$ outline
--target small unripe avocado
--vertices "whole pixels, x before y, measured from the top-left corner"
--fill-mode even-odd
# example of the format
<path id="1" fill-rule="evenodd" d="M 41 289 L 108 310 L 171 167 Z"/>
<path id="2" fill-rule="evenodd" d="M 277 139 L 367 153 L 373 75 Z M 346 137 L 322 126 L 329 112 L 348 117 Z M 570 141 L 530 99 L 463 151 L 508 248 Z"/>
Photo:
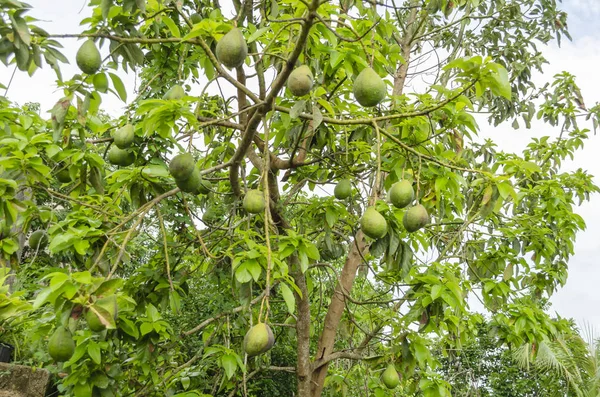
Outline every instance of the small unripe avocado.
<path id="1" fill-rule="evenodd" d="M 383 372 L 382 376 L 382 380 L 385 386 L 389 389 L 393 389 L 397 387 L 400 381 L 398 373 L 396 370 L 395 366 L 393 364 L 389 364 L 385 371 Z"/>
<path id="2" fill-rule="evenodd" d="M 313 86 L 313 77 L 312 73 L 310 69 L 307 65 L 302 65 L 292 71 L 288 78 L 287 86 L 291 93 L 295 96 L 303 96 L 309 93 Z"/>
<path id="3" fill-rule="evenodd" d="M 352 185 L 349 179 L 343 179 L 338 182 L 338 183 L 334 189 L 334 195 L 337 199 L 342 200 L 346 199 L 351 196 L 352 190 Z"/>
<path id="4" fill-rule="evenodd" d="M 48 237 L 47 233 L 43 230 L 35 230 L 30 236 L 28 241 L 29 243 L 30 248 L 35 249 L 44 250 L 48 243 Z"/>
<path id="5" fill-rule="evenodd" d="M 255 213 L 260 213 L 264 211 L 266 203 L 265 204 L 264 196 L 262 192 L 258 190 L 249 190 L 244 198 L 243 203 L 243 207 L 247 212 L 257 214 Z"/>
<path id="6" fill-rule="evenodd" d="M 376 239 L 382 238 L 387 232 L 387 223 L 384 217 L 373 207 L 367 208 L 362 217 L 360 223 L 362 232 L 369 237 Z"/>
<path id="7" fill-rule="evenodd" d="M 222 64 L 231 69 L 243 65 L 248 52 L 247 44 L 243 35 L 240 29 L 234 27 L 218 41 L 216 48 L 216 55 L 218 59 Z"/>
<path id="8" fill-rule="evenodd" d="M 207 224 L 212 224 L 218 221 L 220 217 L 217 211 L 212 207 L 208 207 L 204 212 L 202 218 L 203 221 Z"/>
<path id="9" fill-rule="evenodd" d="M 193 157 L 191 153 L 182 153 L 173 157 L 173 158 L 169 164 L 169 171 L 172 177 L 176 180 L 184 180 L 189 178 L 196 167 L 196 162 Z"/>
<path id="10" fill-rule="evenodd" d="M 125 167 L 131 165 L 135 161 L 135 157 L 134 153 L 128 150 L 119 149 L 116 145 L 112 145 L 108 153 L 108 159 L 110 163 L 121 166 Z"/>
<path id="11" fill-rule="evenodd" d="M 194 24 L 200 23 L 202 20 L 201 14 L 195 13 L 190 16 L 191 23 L 192 22 Z"/>
<path id="12" fill-rule="evenodd" d="M 415 206 L 408 209 L 405 213 L 403 219 L 403 224 L 406 230 L 411 233 L 416 231 L 420 229 L 429 223 L 429 216 L 425 207 L 419 204 Z"/>
<path id="13" fill-rule="evenodd" d="M 175 85 L 172 87 L 164 94 L 163 99 L 166 100 L 177 100 L 181 99 L 185 96 L 185 92 L 182 86 L 180 85 Z"/>
<path id="14" fill-rule="evenodd" d="M 206 194 L 210 193 L 210 192 L 212 188 L 212 184 L 207 180 L 203 178 L 202 177 L 200 185 L 198 189 L 198 193 L 206 195 Z"/>
<path id="15" fill-rule="evenodd" d="M 113 137 L 114 143 L 118 148 L 122 149 L 126 149 L 130 147 L 133 142 L 135 137 L 134 128 L 132 124 L 127 124 L 120 128 L 113 133 Z"/>
<path id="16" fill-rule="evenodd" d="M 117 304 L 116 295 L 111 295 L 97 300 L 95 304 L 100 307 L 104 309 L 116 320 L 117 316 Z M 106 327 L 100 320 L 97 314 L 90 309 L 86 312 L 86 321 L 91 331 L 98 332 L 103 331 Z"/>
<path id="17" fill-rule="evenodd" d="M 354 82 L 353 91 L 356 100 L 364 107 L 371 107 L 377 105 L 385 98 L 387 91 L 385 83 L 373 69 L 368 67 L 361 71 Z"/>
<path id="18" fill-rule="evenodd" d="M 390 201 L 395 207 L 399 208 L 403 208 L 409 205 L 413 201 L 414 197 L 414 191 L 411 183 L 407 180 L 403 180 L 393 184 L 389 192 L 389 197 Z"/>
<path id="19" fill-rule="evenodd" d="M 50 338 L 48 344 L 48 351 L 53 360 L 57 362 L 63 362 L 67 361 L 71 358 L 74 353 L 75 349 L 75 344 L 71 332 L 66 328 L 60 325 Z"/>
<path id="20" fill-rule="evenodd" d="M 93 40 L 87 39 L 79 49 L 76 55 L 76 62 L 81 71 L 87 74 L 93 74 L 97 72 L 100 68 L 102 60 L 101 55 L 95 44 Z"/>
<path id="21" fill-rule="evenodd" d="M 244 338 L 243 345 L 244 351 L 250 356 L 255 356 L 264 353 L 270 349 L 271 349 L 274 344 L 274 336 L 270 327 L 264 323 L 259 323 L 252 327 L 246 334 Z"/>
<path id="22" fill-rule="evenodd" d="M 67 168 L 64 168 L 61 170 L 56 174 L 56 178 L 59 182 L 64 183 L 68 183 L 72 181 L 70 174 L 68 166 Z"/>
<path id="23" fill-rule="evenodd" d="M 194 167 L 191 173 L 187 179 L 176 180 L 176 185 L 184 192 L 195 194 L 199 194 L 202 184 L 202 180 L 199 169 Z"/>

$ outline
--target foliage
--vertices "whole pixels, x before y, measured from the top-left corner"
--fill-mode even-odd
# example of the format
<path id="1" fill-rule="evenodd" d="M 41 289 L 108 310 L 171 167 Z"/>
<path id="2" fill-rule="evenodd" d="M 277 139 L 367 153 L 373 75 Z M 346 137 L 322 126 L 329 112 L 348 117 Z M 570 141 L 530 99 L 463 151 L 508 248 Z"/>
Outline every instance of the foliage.
<path id="1" fill-rule="evenodd" d="M 453 384 L 442 375 L 443 361 L 433 350 L 442 339 L 444 348 L 458 350 L 471 343 L 481 326 L 481 317 L 472 314 L 467 297 L 478 297 L 487 308 L 499 343 L 513 347 L 555 342 L 570 326 L 545 314 L 543 303 L 565 282 L 577 232 L 586 227 L 574 208 L 599 190 L 586 170 L 563 171 L 563 162 L 574 159 L 598 121 L 600 106 L 586 109 L 572 74 L 561 73 L 547 86 L 537 87 L 530 76 L 545 63 L 539 45 L 568 36 L 565 15 L 553 0 L 437 0 L 393 2 L 274 0 L 266 2 L 91 0 L 80 32 L 59 36 L 38 28 L 27 4 L 14 0 L 0 0 L 0 61 L 31 73 L 46 63 L 55 69 L 61 94 L 46 120 L 33 105 L 20 106 L 0 97 L 0 262 L 12 271 L 10 286 L 0 289 L 1 338 L 18 343 L 17 361 L 47 368 L 57 375 L 57 387 L 64 396 L 233 396 L 238 395 L 359 396 L 368 391 L 378 397 L 397 395 L 450 396 Z M 58 63 L 68 61 L 59 53 L 60 39 L 93 39 L 105 57 L 98 73 L 62 77 Z M 478 125 L 477 113 L 488 113 L 491 125 L 558 127 L 560 137 L 537 136 L 521 154 L 501 150 L 491 137 L 496 130 Z M 415 188 L 415 202 L 425 207 L 432 222 L 411 234 L 402 225 L 406 209 L 394 208 L 386 199 L 386 190 L 403 178 Z M 181 152 L 190 152 L 210 188 L 207 194 L 182 193 L 169 173 L 168 161 Z M 380 105 L 364 109 L 353 98 L 353 82 L 367 66 L 385 80 L 388 92 Z M 215 55 L 217 42 L 237 25 L 249 46 L 245 65 L 232 71 L 220 64 Z M 243 336 L 257 321 L 271 324 L 276 344 L 268 353 L 249 359 L 242 351 Z M 114 131 L 130 123 L 134 126 L 133 165 L 121 167 L 107 161 Z M 47 339 L 59 325 L 69 327 L 76 343 L 75 353 L 65 364 L 54 363 L 47 353 Z M 315 81 L 310 94 L 297 98 L 284 88 L 293 68 L 308 64 Z M 365 236 L 358 226 L 366 207 L 373 207 L 385 218 L 388 233 L 376 240 Z M 241 205 L 248 190 L 260 190 L 268 204 L 260 214 L 247 214 Z M 101 111 L 102 98 L 114 94 L 128 104 L 123 114 L 113 119 Z M 378 377 L 391 362 L 401 374 L 401 384 L 393 391 L 384 387 Z M 25 236 L 40 228 L 49 234 L 49 248 L 38 251 L 25 244 Z M 134 73 L 143 82 L 132 99 L 115 71 Z M 352 180 L 351 198 L 339 201 L 329 194 L 340 179 Z M 107 329 L 93 333 L 83 319 L 90 309 Z M 415 75 L 430 79 L 424 88 L 408 93 L 408 78 Z M 116 317 L 96 302 L 107 296 L 115 297 L 119 309 Z M 164 95 L 177 84 L 184 87 L 186 96 Z M 435 51 L 440 61 L 421 62 Z"/>

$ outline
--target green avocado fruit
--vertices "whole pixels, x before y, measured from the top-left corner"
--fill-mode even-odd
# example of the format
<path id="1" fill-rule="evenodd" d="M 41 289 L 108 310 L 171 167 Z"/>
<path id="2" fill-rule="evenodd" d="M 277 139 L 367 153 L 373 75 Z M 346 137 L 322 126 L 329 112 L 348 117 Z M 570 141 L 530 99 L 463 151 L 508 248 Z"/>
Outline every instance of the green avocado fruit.
<path id="1" fill-rule="evenodd" d="M 70 183 L 72 180 L 69 169 L 68 167 L 61 169 L 57 174 L 56 172 L 56 179 L 61 183 Z"/>
<path id="2" fill-rule="evenodd" d="M 108 161 L 113 164 L 125 167 L 131 165 L 135 161 L 135 157 L 134 153 L 128 150 L 119 149 L 116 145 L 112 145 L 108 153 Z"/>
<path id="3" fill-rule="evenodd" d="M 75 343 L 72 337 L 71 332 L 66 328 L 60 325 L 52 335 L 49 340 L 48 345 L 48 351 L 53 360 L 57 362 L 65 362 L 69 360 L 74 353 L 75 349 Z"/>
<path id="4" fill-rule="evenodd" d="M 82 45 L 79 49 L 76 55 L 76 62 L 81 71 L 87 74 L 94 74 L 100 69 L 102 60 L 101 55 L 95 44 L 93 40 L 87 39 Z"/>
<path id="5" fill-rule="evenodd" d="M 111 295 L 98 299 L 94 304 L 106 310 L 116 321 L 118 311 L 117 306 L 117 302 L 116 295 Z M 90 330 L 96 332 L 100 332 L 107 328 L 104 323 L 100 320 L 97 314 L 90 309 L 87 310 L 86 317 L 86 321 Z"/>
<path id="6" fill-rule="evenodd" d="M 389 364 L 385 371 L 383 372 L 382 376 L 382 380 L 385 386 L 389 389 L 393 389 L 397 387 L 400 381 L 398 373 L 396 370 L 395 366 L 393 364 Z"/>
<path id="7" fill-rule="evenodd" d="M 202 20 L 202 19 L 201 15 L 197 13 L 193 13 L 190 17 L 190 19 L 193 24 L 197 24 L 201 22 Z"/>
<path id="8" fill-rule="evenodd" d="M 310 69 L 307 65 L 302 65 L 292 71 L 288 78 L 287 82 L 287 86 L 291 93 L 295 96 L 303 96 L 308 94 L 312 90 L 313 86 L 313 77 L 312 73 Z"/>
<path id="9" fill-rule="evenodd" d="M 262 192 L 258 190 L 249 190 L 246 194 L 243 200 L 243 207 L 247 212 L 255 214 L 263 212 L 265 208 L 266 202 L 265 204 L 264 196 Z"/>
<path id="10" fill-rule="evenodd" d="M 134 140 L 135 136 L 134 129 L 133 125 L 128 123 L 114 132 L 113 135 L 114 144 L 121 149 L 125 149 L 129 148 L 132 144 Z"/>
<path id="11" fill-rule="evenodd" d="M 38 250 L 42 250 L 45 249 L 49 241 L 47 233 L 43 230 L 35 230 L 30 236 L 28 241 L 29 243 L 30 248 Z"/>
<path id="12" fill-rule="evenodd" d="M 406 230 L 411 233 L 416 231 L 420 229 L 429 223 L 429 216 L 427 211 L 425 207 L 419 204 L 415 206 L 408 209 L 405 213 L 403 219 L 403 224 Z"/>
<path id="13" fill-rule="evenodd" d="M 361 229 L 365 235 L 374 239 L 378 239 L 383 237 L 387 232 L 387 222 L 383 216 L 373 207 L 368 207 L 365 211 L 360 221 Z"/>
<path id="14" fill-rule="evenodd" d="M 198 168 L 194 167 L 191 173 L 187 179 L 176 180 L 176 185 L 184 192 L 194 194 L 199 194 L 202 186 L 202 179 Z"/>
<path id="15" fill-rule="evenodd" d="M 377 105 L 385 98 L 387 91 L 385 83 L 373 69 L 368 67 L 361 71 L 354 82 L 353 91 L 356 100 L 364 107 L 372 107 Z"/>
<path id="16" fill-rule="evenodd" d="M 247 44 L 241 30 L 235 27 L 225 35 L 218 41 L 216 48 L 216 55 L 219 61 L 228 68 L 237 68 L 243 64 L 248 53 L 248 49 Z"/>
<path id="17" fill-rule="evenodd" d="M 274 344 L 274 336 L 270 327 L 264 323 L 259 323 L 252 327 L 245 335 L 243 343 L 244 351 L 251 357 L 264 353 L 270 349 L 271 349 Z"/>
<path id="18" fill-rule="evenodd" d="M 181 99 L 185 96 L 185 92 L 182 86 L 180 85 L 174 85 L 164 94 L 163 99 L 166 100 L 177 100 Z"/>
<path id="19" fill-rule="evenodd" d="M 337 184 L 334 189 L 334 195 L 337 199 L 342 200 L 344 200 L 351 196 L 352 190 L 352 185 L 350 180 L 346 179 L 341 179 Z"/>
<path id="20" fill-rule="evenodd" d="M 390 201 L 395 207 L 400 208 L 404 208 L 412 202 L 414 198 L 414 191 L 411 182 L 407 180 L 403 180 L 393 184 L 389 192 L 389 197 Z"/>
<path id="21" fill-rule="evenodd" d="M 182 153 L 173 157 L 173 158 L 169 164 L 169 172 L 175 180 L 185 180 L 189 178 L 193 172 L 196 167 L 196 162 L 193 157 L 191 153 Z"/>

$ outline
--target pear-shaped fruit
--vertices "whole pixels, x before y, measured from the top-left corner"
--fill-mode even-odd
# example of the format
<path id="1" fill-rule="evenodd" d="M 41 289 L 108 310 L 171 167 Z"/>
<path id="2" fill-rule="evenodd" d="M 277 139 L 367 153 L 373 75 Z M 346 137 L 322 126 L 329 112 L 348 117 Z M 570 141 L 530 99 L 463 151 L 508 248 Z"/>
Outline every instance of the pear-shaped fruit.
<path id="1" fill-rule="evenodd" d="M 71 332 L 66 328 L 60 325 L 50 338 L 48 344 L 48 351 L 53 360 L 57 362 L 64 362 L 69 360 L 72 356 L 75 350 L 75 344 Z"/>
<path id="2" fill-rule="evenodd" d="M 28 241 L 31 249 L 42 250 L 47 246 L 48 242 L 48 237 L 47 233 L 43 230 L 35 230 L 30 236 Z"/>
<path id="3" fill-rule="evenodd" d="M 382 376 L 382 380 L 385 386 L 389 389 L 393 389 L 397 387 L 400 381 L 398 373 L 396 370 L 395 366 L 393 364 L 389 364 L 385 371 L 383 372 Z"/>
<path id="4" fill-rule="evenodd" d="M 187 179 L 176 180 L 176 184 L 181 190 L 181 191 L 193 194 L 198 194 L 202 186 L 202 180 L 199 169 L 194 167 L 192 172 Z"/>
<path id="5" fill-rule="evenodd" d="M 127 124 L 120 128 L 113 133 L 113 137 L 114 143 L 118 148 L 122 149 L 126 149 L 130 147 L 133 142 L 135 137 L 134 128 L 132 124 Z"/>
<path id="6" fill-rule="evenodd" d="M 288 78 L 287 86 L 291 93 L 295 96 L 303 96 L 309 93 L 313 86 L 313 76 L 310 69 L 307 65 L 302 65 L 292 71 Z"/>
<path id="7" fill-rule="evenodd" d="M 72 181 L 72 177 L 71 179 L 69 168 L 67 167 L 68 168 L 64 168 L 61 170 L 56 174 L 56 178 L 59 182 L 64 183 L 68 183 Z"/>
<path id="8" fill-rule="evenodd" d="M 207 180 L 203 178 L 202 177 L 200 185 L 198 189 L 198 193 L 206 195 L 206 194 L 210 193 L 210 192 L 212 188 L 212 184 Z"/>
<path id="9" fill-rule="evenodd" d="M 261 354 L 271 349 L 274 343 L 274 336 L 270 327 L 264 323 L 259 323 L 252 327 L 245 335 L 243 343 L 244 350 L 249 356 L 253 356 Z"/>
<path id="10" fill-rule="evenodd" d="M 191 22 L 194 24 L 200 23 L 202 20 L 202 19 L 201 15 L 197 13 L 193 13 L 190 17 Z"/>
<path id="11" fill-rule="evenodd" d="M 182 86 L 180 85 L 174 85 L 164 94 L 163 99 L 166 100 L 177 100 L 181 99 L 185 96 L 185 92 Z"/>
<path id="12" fill-rule="evenodd" d="M 334 195 L 337 199 L 342 200 L 346 199 L 351 196 L 352 190 L 352 185 L 349 179 L 341 179 L 337 184 L 334 189 Z"/>
<path id="13" fill-rule="evenodd" d="M 116 145 L 112 145 L 108 153 L 108 159 L 110 163 L 121 166 L 125 167 L 131 165 L 135 161 L 135 157 L 134 153 L 128 150 L 119 149 Z"/>
<path id="14" fill-rule="evenodd" d="M 373 69 L 368 67 L 361 71 L 354 82 L 353 90 L 355 98 L 363 107 L 371 107 L 377 105 L 385 98 L 387 91 L 385 83 Z"/>
<path id="15" fill-rule="evenodd" d="M 240 29 L 235 27 L 218 41 L 216 48 L 216 55 L 219 61 L 228 68 L 236 68 L 243 65 L 248 52 L 247 44 L 243 35 Z"/>
<path id="16" fill-rule="evenodd" d="M 403 219 L 403 224 L 406 230 L 411 233 L 416 231 L 420 229 L 429 223 L 429 216 L 425 207 L 419 204 L 415 206 L 408 209 L 405 213 Z"/>
<path id="17" fill-rule="evenodd" d="M 207 224 L 212 224 L 216 222 L 221 218 L 215 208 L 211 207 L 208 207 L 204 212 L 202 218 L 203 221 Z"/>
<path id="18" fill-rule="evenodd" d="M 169 171 L 171 175 L 176 180 L 184 180 L 189 178 L 196 167 L 196 162 L 193 157 L 190 153 L 182 153 L 177 155 L 173 158 L 169 164 Z"/>
<path id="19" fill-rule="evenodd" d="M 76 62 L 81 71 L 87 74 L 93 74 L 97 72 L 100 68 L 102 60 L 101 55 L 95 44 L 93 40 L 87 39 L 79 49 L 76 55 Z"/>
<path id="20" fill-rule="evenodd" d="M 117 302 L 116 295 L 111 295 L 97 300 L 95 303 L 95 305 L 105 310 L 115 321 L 117 317 Z M 90 329 L 95 332 L 100 332 L 106 328 L 105 324 L 100 320 L 98 316 L 93 310 L 89 309 L 86 314 L 86 321 Z"/>
<path id="21" fill-rule="evenodd" d="M 370 207 L 365 210 L 360 222 L 362 232 L 366 235 L 374 239 L 378 239 L 383 237 L 387 232 L 387 223 L 384 217 L 373 207 Z"/>
<path id="22" fill-rule="evenodd" d="M 389 192 L 389 197 L 390 201 L 395 207 L 399 208 L 403 208 L 409 205 L 413 201 L 414 197 L 414 191 L 411 183 L 407 180 L 403 180 L 393 184 Z"/>
<path id="23" fill-rule="evenodd" d="M 264 196 L 262 192 L 258 190 L 249 190 L 244 198 L 243 203 L 243 207 L 247 212 L 257 214 L 255 213 L 260 213 L 264 211 L 265 207 L 265 203 Z"/>

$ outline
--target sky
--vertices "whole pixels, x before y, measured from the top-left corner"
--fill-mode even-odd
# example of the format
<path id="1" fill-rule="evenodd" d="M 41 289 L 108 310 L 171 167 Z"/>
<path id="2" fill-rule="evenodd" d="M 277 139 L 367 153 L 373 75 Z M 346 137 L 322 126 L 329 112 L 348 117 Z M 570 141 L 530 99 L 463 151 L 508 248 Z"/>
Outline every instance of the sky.
<path id="1" fill-rule="evenodd" d="M 554 45 L 543 49 L 548 62 L 544 74 L 537 74 L 534 79 L 538 86 L 552 80 L 553 75 L 562 71 L 568 71 L 576 76 L 587 105 L 591 106 L 600 100 L 600 78 L 598 72 L 600 61 L 600 26 L 597 22 L 600 18 L 600 0 L 566 0 L 562 8 L 569 14 L 569 26 L 573 41 L 563 41 L 561 49 Z M 590 201 L 575 210 L 586 220 L 587 229 L 578 234 L 574 256 L 569 262 L 569 278 L 566 286 L 556 293 L 552 299 L 552 310 L 564 317 L 573 318 L 581 325 L 589 323 L 600 333 L 600 311 L 594 309 L 600 306 L 600 289 L 596 286 L 600 278 L 600 268 L 598 261 L 600 257 L 600 195 L 594 195 Z M 31 15 L 43 21 L 40 26 L 52 33 L 74 33 L 80 31 L 79 21 L 86 17 L 89 10 L 85 8 L 86 0 L 27 0 L 33 7 Z M 8 91 L 8 98 L 20 104 L 27 102 L 40 102 L 43 111 L 50 109 L 63 95 L 56 87 L 56 76 L 48 66 L 31 76 L 17 70 Z M 521 151 L 532 137 L 558 134 L 549 127 L 536 122 L 531 130 L 524 129 L 514 130 L 509 126 L 491 128 L 480 123 L 484 135 L 494 139 L 502 150 L 517 152 Z M 565 171 L 580 168 L 588 170 L 592 175 L 600 176 L 600 136 L 591 135 L 584 150 L 579 152 L 575 160 L 565 165 Z M 121 114 L 125 106 L 116 96 L 104 95 L 102 108 L 112 115 L 117 116 Z M 82 42 L 75 39 L 62 39 L 64 56 L 74 61 L 76 52 Z M 0 82 L 6 86 L 10 80 L 14 67 L 7 68 L 0 64 Z M 136 84 L 134 76 L 120 73 L 132 99 Z M 79 72 L 73 61 L 71 65 L 62 65 L 63 76 L 67 77 Z M 103 55 L 107 54 L 107 49 L 100 49 Z"/>

